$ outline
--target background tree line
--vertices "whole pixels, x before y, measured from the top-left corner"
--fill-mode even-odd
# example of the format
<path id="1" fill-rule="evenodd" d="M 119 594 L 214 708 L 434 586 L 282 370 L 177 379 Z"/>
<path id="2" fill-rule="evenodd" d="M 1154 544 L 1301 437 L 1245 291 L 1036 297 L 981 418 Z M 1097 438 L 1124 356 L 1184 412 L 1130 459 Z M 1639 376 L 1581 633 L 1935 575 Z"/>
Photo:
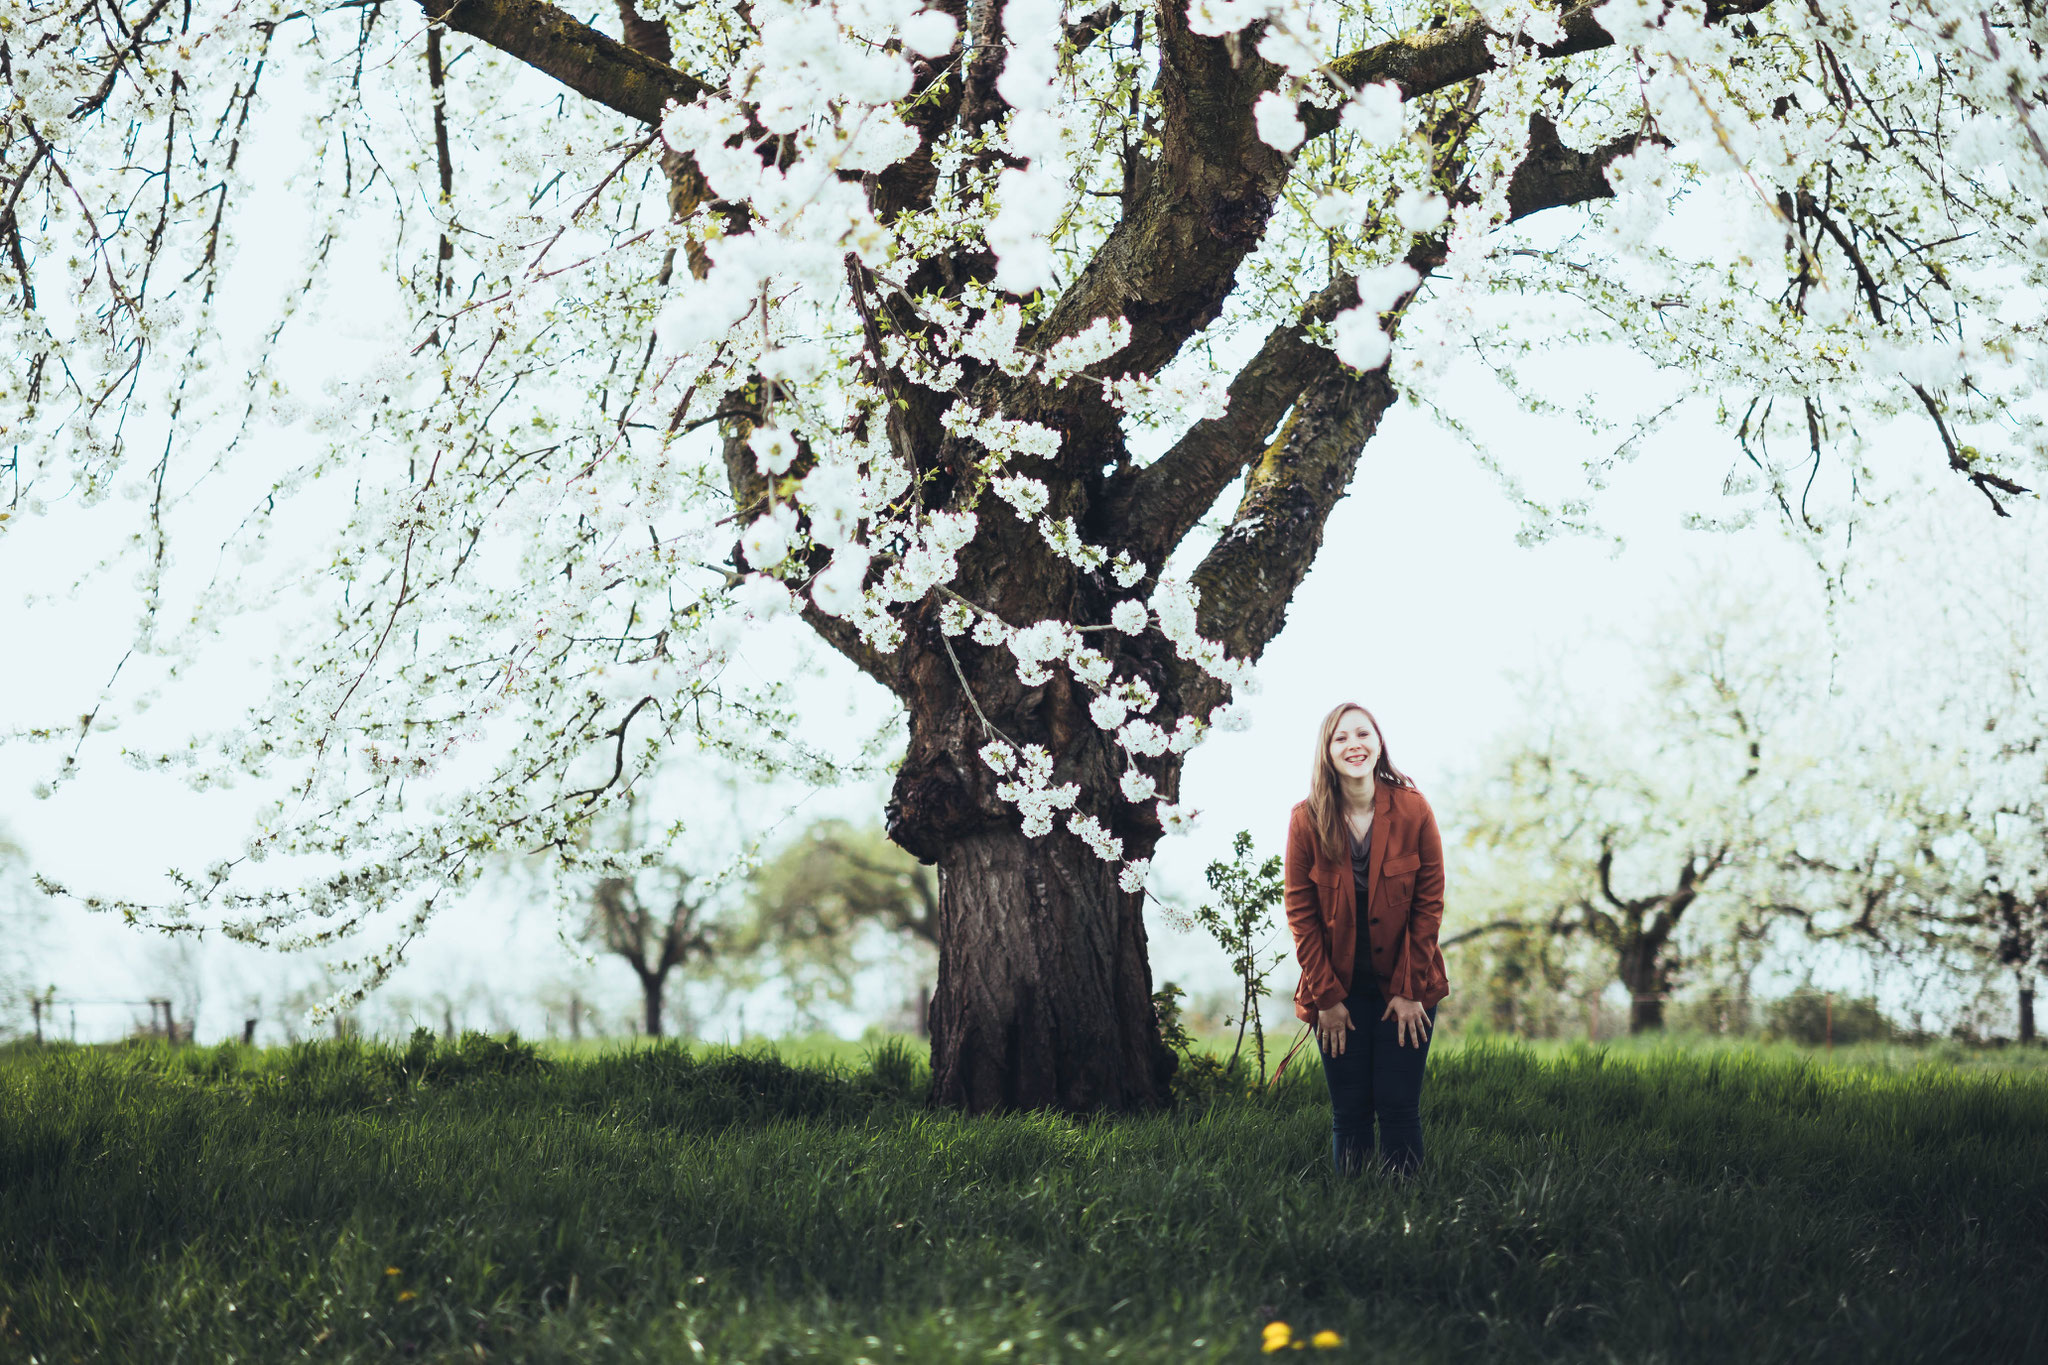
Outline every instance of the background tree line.
<path id="1" fill-rule="evenodd" d="M 1458 827 L 1468 915 L 1486 931 L 1460 950 L 1470 1016 L 1515 1033 L 1573 1031 L 1610 982 L 1626 992 L 1631 1033 L 1679 1022 L 1719 1030 L 1756 1022 L 1759 981 L 1768 983 L 1783 1032 L 1810 998 L 1786 990 L 1857 966 L 1872 986 L 1842 1007 L 1873 1029 L 1928 1011 L 1967 1031 L 2036 1039 L 2036 983 L 2048 966 L 2048 704 L 2039 682 L 2048 629 L 2033 564 L 1948 548 L 1920 560 L 1940 570 L 1879 571 L 1860 594 L 1833 587 L 1823 602 L 1787 590 L 1761 597 L 1728 580 L 1697 583 L 1645 639 L 1626 643 L 1634 678 L 1596 689 L 1566 685 L 1559 670 L 1526 680 L 1527 709 L 1447 804 Z"/>

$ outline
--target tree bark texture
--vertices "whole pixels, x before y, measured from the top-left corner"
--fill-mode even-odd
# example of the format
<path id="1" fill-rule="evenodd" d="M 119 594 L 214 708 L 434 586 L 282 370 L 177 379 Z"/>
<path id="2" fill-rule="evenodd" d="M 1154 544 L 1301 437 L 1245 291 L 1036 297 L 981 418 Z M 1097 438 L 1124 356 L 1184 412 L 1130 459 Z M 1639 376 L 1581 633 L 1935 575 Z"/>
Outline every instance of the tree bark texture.
<path id="1" fill-rule="evenodd" d="M 932 1100 L 973 1112 L 1050 1107 L 1072 1112 L 1151 1109 L 1166 1103 L 1173 1062 L 1159 1038 L 1153 1011 L 1141 896 L 1118 890 L 1115 870 L 1064 831 L 1033 840 L 1014 827 L 997 826 L 948 843 L 940 863 L 942 935 L 937 993 L 931 1002 Z"/>
<path id="2" fill-rule="evenodd" d="M 1638 936 L 1629 941 L 1617 955 L 1617 973 L 1631 994 L 1629 1031 L 1632 1036 L 1663 1029 L 1665 1002 L 1672 984 L 1672 968 L 1665 955 L 1665 943 L 1660 939 Z"/>
<path id="3" fill-rule="evenodd" d="M 645 1035 L 650 1038 L 664 1037 L 664 1001 L 666 972 L 659 973 L 637 972 L 643 994 L 643 1024 Z"/>

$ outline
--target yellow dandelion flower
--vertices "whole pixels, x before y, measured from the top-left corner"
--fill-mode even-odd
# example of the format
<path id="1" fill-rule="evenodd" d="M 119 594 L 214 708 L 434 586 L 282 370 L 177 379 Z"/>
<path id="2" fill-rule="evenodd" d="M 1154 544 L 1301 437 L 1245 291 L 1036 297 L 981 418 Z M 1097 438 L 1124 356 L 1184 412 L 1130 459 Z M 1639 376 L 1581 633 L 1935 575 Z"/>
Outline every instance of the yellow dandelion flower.
<path id="1" fill-rule="evenodd" d="M 389 1266 L 385 1268 L 384 1273 L 387 1277 L 400 1275 L 402 1273 L 399 1267 Z"/>
<path id="2" fill-rule="evenodd" d="M 1314 1347 L 1318 1349 L 1331 1349 L 1341 1345 L 1342 1339 L 1335 1331 L 1325 1329 L 1314 1334 L 1311 1340 Z"/>
<path id="3" fill-rule="evenodd" d="M 1262 1332 L 1263 1339 L 1262 1352 L 1272 1353 L 1285 1349 L 1290 1343 L 1292 1332 L 1290 1326 L 1282 1320 L 1267 1323 Z"/>
<path id="4" fill-rule="evenodd" d="M 417 1297 L 415 1291 L 406 1290 L 399 1293 L 397 1297 L 399 1302 L 403 1302 L 411 1300 Z"/>

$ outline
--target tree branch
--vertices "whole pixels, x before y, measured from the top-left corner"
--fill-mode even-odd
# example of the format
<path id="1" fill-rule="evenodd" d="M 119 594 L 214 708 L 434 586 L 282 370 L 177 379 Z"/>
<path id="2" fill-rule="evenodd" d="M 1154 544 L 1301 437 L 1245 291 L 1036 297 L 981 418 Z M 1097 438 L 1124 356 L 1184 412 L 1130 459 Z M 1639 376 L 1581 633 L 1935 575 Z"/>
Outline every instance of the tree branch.
<path id="1" fill-rule="evenodd" d="M 1617 909 L 1635 914 L 1639 907 L 1635 902 L 1626 902 L 1617 896 L 1612 883 L 1612 868 L 1615 854 L 1608 836 L 1602 839 L 1602 853 L 1596 864 L 1597 877 L 1601 893 L 1606 900 Z"/>
<path id="2" fill-rule="evenodd" d="M 1333 361 L 1301 394 L 1283 427 L 1246 476 L 1245 490 L 1231 525 L 1195 571 L 1193 582 L 1201 593 L 1201 633 L 1224 644 L 1233 657 L 1256 658 L 1284 622 L 1287 606 L 1318 552 L 1329 512 L 1347 491 L 1363 448 L 1397 395 L 1384 366 L 1362 376 Z M 1221 685 L 1182 666 L 1181 704 L 1199 711 Z"/>
<path id="3" fill-rule="evenodd" d="M 1306 386 L 1339 367 L 1333 352 L 1309 341 L 1307 325 L 1324 321 L 1357 301 L 1355 278 L 1347 276 L 1332 282 L 1310 300 L 1294 323 L 1272 330 L 1257 355 L 1242 368 L 1229 387 L 1226 414 L 1198 422 L 1162 456 L 1134 476 L 1122 497 L 1111 496 L 1110 514 L 1117 528 L 1110 538 L 1148 563 L 1160 563 L 1209 509 L 1224 488 L 1244 470 L 1249 453 L 1258 451 Z"/>
<path id="4" fill-rule="evenodd" d="M 1052 340 L 1078 332 L 1099 317 L 1123 316 L 1132 327 L 1132 339 L 1114 361 L 1121 372 L 1150 375 L 1175 354 L 1186 339 L 1215 318 L 1234 283 L 1238 264 L 1259 244 L 1293 158 L 1260 141 L 1250 114 L 1255 99 L 1277 81 L 1278 68 L 1247 52 L 1235 63 L 1225 42 L 1192 34 L 1181 0 L 1161 0 L 1156 12 L 1161 57 L 1158 81 L 1161 153 L 1149 184 L 1035 333 Z"/>
<path id="5" fill-rule="evenodd" d="M 1406 36 L 1335 59 L 1328 70 L 1354 89 L 1386 81 L 1394 82 L 1406 100 L 1440 90 L 1490 72 L 1496 64 L 1485 43 L 1494 34 L 1484 20 Z M 1612 46 L 1613 38 L 1594 18 L 1604 0 L 1582 0 L 1559 17 L 1565 36 L 1558 44 L 1535 46 L 1540 57 L 1555 58 Z M 1330 132 L 1340 124 L 1342 108 L 1320 108 L 1305 104 L 1297 108 L 1311 138 Z M 1772 0 L 1708 0 L 1708 23 L 1758 12 L 1768 7 Z"/>
<path id="6" fill-rule="evenodd" d="M 1519 920 L 1497 920 L 1439 939 L 1439 949 L 1446 949 L 1460 943 L 1492 933 L 1513 930 L 1528 930 L 1532 927 Z"/>
<path id="7" fill-rule="evenodd" d="M 1346 493 L 1361 452 L 1396 395 L 1384 367 L 1362 377 L 1345 370 L 1332 358 L 1305 371 L 1305 382 L 1290 417 L 1248 473 L 1245 492 L 1229 529 L 1204 559 L 1192 580 L 1202 593 L 1200 617 L 1204 634 L 1223 643 L 1234 657 L 1256 658 L 1284 622 L 1287 604 L 1319 551 L 1328 514 Z M 1569 203 L 1611 196 L 1603 167 L 1640 143 L 1637 137 L 1624 138 L 1589 154 L 1562 147 L 1548 119 L 1532 118 L 1530 156 L 1510 184 L 1510 210 L 1514 219 Z M 1183 456 L 1188 480 L 1214 481 L 1227 467 L 1227 452 L 1189 449 Z M 1442 241 L 1419 243 L 1407 260 L 1424 277 L 1444 261 Z M 1197 703 L 1217 692 L 1212 686 L 1184 671 L 1183 704 Z M 1159 473 L 1153 486 L 1168 486 L 1180 469 Z M 1389 310 L 1395 323 L 1410 301 L 1406 297 Z M 1248 446 L 1240 448 L 1247 461 L 1255 452 Z"/>
<path id="8" fill-rule="evenodd" d="M 666 102 L 691 103 L 711 89 L 697 79 L 631 49 L 543 0 L 420 0 L 428 19 L 489 44 L 550 76 L 580 94 L 650 126 L 659 125 Z"/>

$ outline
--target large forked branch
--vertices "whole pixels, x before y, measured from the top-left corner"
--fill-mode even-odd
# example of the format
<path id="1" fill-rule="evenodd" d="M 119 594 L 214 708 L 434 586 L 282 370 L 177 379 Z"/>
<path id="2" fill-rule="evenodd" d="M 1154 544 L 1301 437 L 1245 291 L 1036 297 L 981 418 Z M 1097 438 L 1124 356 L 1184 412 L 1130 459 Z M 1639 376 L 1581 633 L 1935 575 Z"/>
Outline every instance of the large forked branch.
<path id="1" fill-rule="evenodd" d="M 666 102 L 691 103 L 710 91 L 703 82 L 631 49 L 543 0 L 420 0 L 427 17 L 453 30 L 479 39 L 561 82 L 577 93 L 651 126 L 659 125 Z"/>
<path id="2" fill-rule="evenodd" d="M 1189 31 L 1184 0 L 1160 0 L 1157 11 L 1159 43 L 1160 153 L 1148 184 L 1037 330 L 1045 339 L 1071 335 L 1101 317 L 1124 317 L 1133 331 L 1116 364 L 1130 373 L 1151 373 L 1177 353 L 1187 339 L 1215 318 L 1235 280 L 1238 265 L 1260 242 L 1293 158 L 1260 141 L 1250 112 L 1257 97 L 1277 80 L 1278 68 L 1244 50 L 1235 61 L 1230 44 Z"/>
<path id="3" fill-rule="evenodd" d="M 1277 81 L 1277 69 L 1248 55 L 1228 62 L 1229 45 L 1188 32 L 1182 0 L 1160 0 L 1162 151 L 1152 180 L 1039 329 L 1044 338 L 1073 334 L 1101 316 L 1123 316 L 1133 333 L 1117 362 L 1130 373 L 1155 373 L 1192 336 L 1216 317 L 1235 280 L 1238 265 L 1263 237 L 1277 190 L 1293 161 L 1257 139 L 1248 113 L 1254 98 Z M 1441 90 L 1487 73 L 1497 64 L 1486 43 L 1493 33 L 1483 20 L 1448 29 L 1409 35 L 1335 60 L 1331 70 L 1354 88 L 1389 79 L 1409 98 Z M 1601 0 L 1583 0 L 1561 16 L 1564 38 L 1536 50 L 1549 59 L 1612 45 L 1613 37 L 1594 19 Z M 1762 10 L 1771 0 L 1708 0 L 1709 23 Z M 1342 111 L 1303 105 L 1297 110 L 1312 137 L 1336 128 Z M 991 395 L 1004 407 L 1021 394 Z"/>
<path id="4" fill-rule="evenodd" d="M 1281 417 L 1293 406 L 1306 384 L 1327 374 L 1335 360 L 1330 350 L 1311 341 L 1307 329 L 1357 302 L 1354 279 L 1347 275 L 1331 283 L 1310 300 L 1294 323 L 1276 328 L 1230 384 L 1224 415 L 1196 423 L 1171 449 L 1136 475 L 1129 492 L 1111 511 L 1119 529 L 1114 538 L 1147 563 L 1162 563 L 1261 447 Z"/>
<path id="5" fill-rule="evenodd" d="M 1310 341 L 1306 329 L 1356 302 L 1353 283 L 1348 277 L 1329 284 L 1308 302 L 1295 323 L 1275 329 L 1232 383 L 1225 416 L 1197 423 L 1167 452 L 1135 477 L 1130 491 L 1117 508 L 1118 540 L 1148 562 L 1161 562 L 1266 445 L 1268 437 L 1300 396 L 1337 371 L 1333 352 Z M 1549 119 L 1533 117 L 1528 154 L 1509 186 L 1510 217 L 1515 220 L 1551 207 L 1612 196 L 1603 171 L 1608 162 L 1637 146 L 1636 139 L 1623 139 L 1590 154 L 1563 147 Z"/>
<path id="6" fill-rule="evenodd" d="M 1196 570 L 1193 581 L 1202 593 L 1200 617 L 1203 634 L 1222 642 L 1234 657 L 1257 657 L 1284 622 L 1286 608 L 1320 548 L 1327 516 L 1347 491 L 1362 448 L 1397 395 L 1383 368 L 1361 376 L 1349 371 L 1329 351 L 1314 347 L 1291 412 L 1246 476 L 1246 488 L 1232 524 Z M 1510 216 L 1518 219 L 1548 208 L 1612 196 L 1602 168 L 1640 145 L 1638 137 L 1622 138 L 1592 153 L 1577 153 L 1559 144 L 1547 120 L 1532 120 L 1530 153 L 1509 185 Z M 1223 452 L 1190 449 L 1181 458 L 1188 477 L 1213 481 L 1229 469 Z M 1215 689 L 1204 678 L 1186 677 L 1182 704 L 1203 707 Z M 1425 275 L 1442 261 L 1440 241 L 1418 246 L 1408 260 Z M 1242 452 L 1250 462 L 1257 447 Z"/>
<path id="7" fill-rule="evenodd" d="M 1245 491 L 1231 526 L 1197 569 L 1192 580 L 1200 592 L 1202 633 L 1223 643 L 1233 657 L 1257 656 L 1284 620 L 1286 607 L 1321 547 L 1327 516 L 1347 491 L 1363 448 L 1398 395 L 1383 367 L 1363 375 L 1347 370 L 1332 356 L 1319 366 L 1319 376 L 1300 394 L 1280 434 L 1247 474 Z M 1190 675 L 1183 689 L 1183 705 L 1203 710 L 1215 685 Z"/>
<path id="8" fill-rule="evenodd" d="M 1484 20 L 1394 39 L 1334 60 L 1328 69 L 1353 89 L 1391 80 L 1408 99 L 1453 86 L 1491 71 L 1497 65 L 1486 41 L 1496 36 Z M 1606 0 L 1583 0 L 1558 17 L 1565 36 L 1556 45 L 1531 45 L 1543 58 L 1555 58 L 1611 46 L 1614 38 L 1596 21 L 1596 12 Z M 1762 11 L 1772 0 L 1708 0 L 1706 17 L 1709 24 Z M 1298 110 L 1311 138 L 1332 131 L 1339 123 L 1342 108 L 1320 108 L 1303 103 Z"/>

